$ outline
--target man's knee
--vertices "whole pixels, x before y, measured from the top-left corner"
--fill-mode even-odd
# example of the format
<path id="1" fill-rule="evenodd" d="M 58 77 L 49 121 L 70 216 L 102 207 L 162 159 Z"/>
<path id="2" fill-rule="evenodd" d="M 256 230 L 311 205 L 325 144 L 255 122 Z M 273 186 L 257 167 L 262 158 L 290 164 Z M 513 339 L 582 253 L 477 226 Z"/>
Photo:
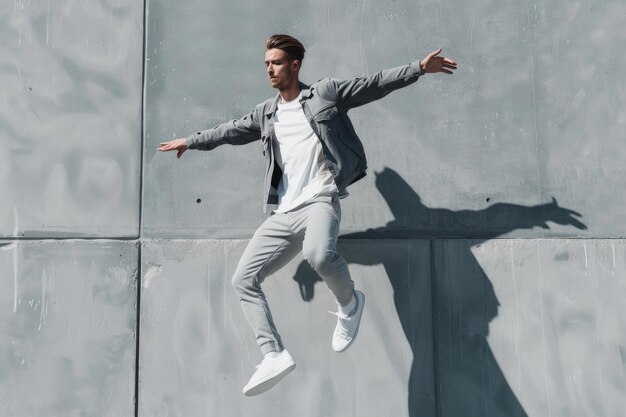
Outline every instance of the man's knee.
<path id="1" fill-rule="evenodd" d="M 254 276 L 250 275 L 251 274 L 246 274 L 241 271 L 237 270 L 234 274 L 231 280 L 231 284 L 236 293 L 240 294 L 247 292 L 250 288 L 254 286 L 255 281 Z"/>
<path id="2" fill-rule="evenodd" d="M 318 271 L 323 271 L 327 267 L 332 265 L 337 259 L 338 255 L 335 251 L 327 250 L 308 250 L 303 253 L 304 257 L 314 270 Z"/>

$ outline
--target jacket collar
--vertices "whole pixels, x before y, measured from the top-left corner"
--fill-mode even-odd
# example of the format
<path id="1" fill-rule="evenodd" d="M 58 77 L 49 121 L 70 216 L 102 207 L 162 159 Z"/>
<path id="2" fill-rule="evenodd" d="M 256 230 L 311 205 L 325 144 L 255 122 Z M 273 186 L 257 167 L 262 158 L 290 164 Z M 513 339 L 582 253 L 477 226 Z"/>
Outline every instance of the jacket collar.
<path id="1" fill-rule="evenodd" d="M 300 86 L 302 94 L 302 98 L 303 98 L 307 99 L 312 97 L 314 88 L 310 87 L 310 86 L 300 82 Z"/>
<path id="2" fill-rule="evenodd" d="M 280 99 L 280 93 L 278 93 L 265 112 L 265 115 L 268 119 L 274 116 L 275 111 L 276 113 L 278 103 Z M 312 97 L 314 88 L 301 82 L 299 83 L 301 90 L 303 100 L 304 99 L 308 99 Z"/>

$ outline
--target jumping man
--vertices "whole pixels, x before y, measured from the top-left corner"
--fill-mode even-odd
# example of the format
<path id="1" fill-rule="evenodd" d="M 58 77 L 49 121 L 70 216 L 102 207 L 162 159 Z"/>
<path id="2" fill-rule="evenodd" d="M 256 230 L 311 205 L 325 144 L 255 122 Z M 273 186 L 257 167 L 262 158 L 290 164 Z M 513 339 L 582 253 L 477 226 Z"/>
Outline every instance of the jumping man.
<path id="1" fill-rule="evenodd" d="M 366 160 L 363 146 L 347 114 L 350 109 L 382 98 L 391 92 L 416 82 L 423 74 L 440 72 L 451 74 L 457 67 L 453 60 L 439 56 L 441 49 L 428 54 L 424 59 L 402 66 L 381 71 L 371 76 L 342 81 L 328 78 L 309 85 L 299 82 L 299 73 L 306 50 L 300 41 L 288 35 L 273 35 L 266 41 L 265 64 L 271 85 L 279 91 L 277 95 L 256 106 L 254 110 L 240 119 L 227 122 L 189 136 L 160 144 L 159 151 L 176 151 L 179 159 L 187 149 L 211 150 L 223 144 L 242 145 L 261 139 L 267 166 L 265 181 L 265 211 L 268 205 L 274 210 L 256 231 L 242 255 L 232 279 L 232 283 L 264 358 L 242 392 L 250 397 L 268 390 L 295 368 L 295 362 L 284 346 L 274 324 L 266 298 L 261 287 L 265 278 L 282 268 L 300 251 L 313 268 L 324 280 L 338 301 L 337 322 L 332 339 L 332 349 L 338 352 L 345 351 L 356 339 L 365 300 L 364 294 L 355 288 L 346 262 L 336 251 L 341 216 L 340 199 L 348 195 L 346 187 L 365 176 Z"/>

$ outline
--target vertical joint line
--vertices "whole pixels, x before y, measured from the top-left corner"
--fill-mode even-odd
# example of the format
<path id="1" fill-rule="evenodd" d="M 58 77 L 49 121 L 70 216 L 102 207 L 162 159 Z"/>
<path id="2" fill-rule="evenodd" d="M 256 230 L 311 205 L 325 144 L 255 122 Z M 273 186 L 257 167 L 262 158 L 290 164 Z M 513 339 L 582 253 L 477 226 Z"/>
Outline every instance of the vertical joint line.
<path id="1" fill-rule="evenodd" d="M 146 70 L 147 31 L 147 0 L 143 0 L 143 27 L 142 62 L 142 76 L 141 81 L 142 89 L 141 93 L 140 126 L 140 160 L 139 171 L 140 169 L 138 216 L 138 238 L 141 238 L 142 228 L 143 196 L 144 160 L 145 136 L 145 120 Z"/>
<path id="2" fill-rule="evenodd" d="M 436 273 L 435 240 L 429 240 L 430 262 L 431 295 L 431 309 L 432 317 L 431 321 L 432 325 L 433 355 L 434 396 L 435 404 L 435 416 L 437 417 L 441 416 L 440 397 L 438 354 L 438 342 L 436 320 L 437 322 L 438 313 L 436 297 Z"/>
<path id="3" fill-rule="evenodd" d="M 142 50 L 142 80 L 140 126 L 140 168 L 138 220 L 138 239 L 137 243 L 138 257 L 137 271 L 136 316 L 135 376 L 134 413 L 135 417 L 139 417 L 139 409 L 140 359 L 140 342 L 141 298 L 141 283 L 142 271 L 141 267 L 142 261 L 142 235 L 143 191 L 144 163 L 143 165 L 145 141 L 145 115 L 146 73 L 147 21 L 147 0 L 143 0 L 143 31 L 142 35 L 143 39 Z"/>
<path id="4" fill-rule="evenodd" d="M 136 299 L 137 300 L 136 307 L 136 323 L 135 336 L 136 340 L 135 361 L 135 390 L 134 397 L 135 417 L 139 417 L 139 380 L 140 382 L 139 371 L 140 335 L 141 287 L 141 282 L 142 272 L 141 268 L 142 260 L 142 242 L 138 240 L 137 245 L 138 252 L 137 273 L 136 284 L 137 288 Z"/>

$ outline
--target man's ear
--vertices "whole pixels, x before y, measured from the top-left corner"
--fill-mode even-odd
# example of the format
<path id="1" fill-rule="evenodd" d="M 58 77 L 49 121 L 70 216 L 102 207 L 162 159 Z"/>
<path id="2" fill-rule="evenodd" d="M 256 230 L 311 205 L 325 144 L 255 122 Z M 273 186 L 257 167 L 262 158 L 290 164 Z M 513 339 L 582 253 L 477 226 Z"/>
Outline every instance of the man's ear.
<path id="1" fill-rule="evenodd" d="M 296 59 L 291 62 L 292 70 L 299 70 L 301 67 L 301 61 Z"/>

